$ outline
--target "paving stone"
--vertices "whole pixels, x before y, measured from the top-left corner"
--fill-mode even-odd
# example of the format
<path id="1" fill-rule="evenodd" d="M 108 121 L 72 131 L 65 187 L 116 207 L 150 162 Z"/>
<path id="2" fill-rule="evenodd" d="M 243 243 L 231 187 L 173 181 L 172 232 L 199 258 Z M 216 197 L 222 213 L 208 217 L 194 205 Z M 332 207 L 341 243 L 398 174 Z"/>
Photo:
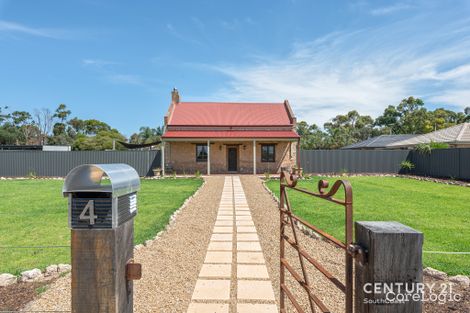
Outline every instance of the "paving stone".
<path id="1" fill-rule="evenodd" d="M 189 307 L 188 308 L 187 313 L 229 313 L 229 306 L 228 304 L 206 303 L 190 303 Z M 267 311 L 265 312 L 269 312 L 271 311 Z"/>
<path id="2" fill-rule="evenodd" d="M 233 216 L 217 216 L 216 220 L 231 220 L 231 221 L 233 220 Z"/>
<path id="3" fill-rule="evenodd" d="M 236 223 L 237 226 L 254 226 L 254 222 L 251 220 L 237 220 Z"/>
<path id="4" fill-rule="evenodd" d="M 237 283 L 237 290 L 238 296 L 237 294 L 238 299 L 251 300 L 270 300 L 274 301 L 275 299 L 273 289 L 270 281 L 243 280 L 239 280 Z"/>
<path id="5" fill-rule="evenodd" d="M 240 233 L 238 234 L 237 235 L 237 241 L 259 241 L 259 238 L 257 234 L 255 233 Z"/>
<path id="6" fill-rule="evenodd" d="M 237 242 L 237 250 L 240 251 L 262 251 L 259 242 Z"/>
<path id="7" fill-rule="evenodd" d="M 238 216 L 250 216 L 251 218 L 251 213 L 248 211 L 237 211 L 236 214 Z"/>
<path id="8" fill-rule="evenodd" d="M 255 233 L 257 232 L 255 227 L 253 226 L 237 226 L 237 232 L 240 233 Z"/>
<path id="9" fill-rule="evenodd" d="M 269 279 L 269 277 L 266 266 L 264 264 L 262 265 L 252 265 L 238 264 L 237 267 L 237 279 L 250 278 L 265 279 Z"/>
<path id="10" fill-rule="evenodd" d="M 232 251 L 232 242 L 210 242 L 208 248 L 209 251 Z"/>
<path id="11" fill-rule="evenodd" d="M 219 212 L 217 215 L 217 217 L 224 216 L 231 216 L 231 217 L 233 216 L 233 212 Z"/>
<path id="12" fill-rule="evenodd" d="M 277 306 L 274 304 L 260 304 L 242 303 L 238 303 L 237 306 L 237 313 L 277 313 L 278 311 Z"/>
<path id="13" fill-rule="evenodd" d="M 231 276 L 231 264 L 203 264 L 203 265 L 199 274 L 199 277 L 220 278 L 230 278 Z M 241 270 L 249 271 L 249 269 L 243 269 Z M 243 272 L 243 273 L 247 275 L 251 273 L 247 273 Z M 263 277 L 253 277 L 256 278 L 265 278 Z"/>
<path id="14" fill-rule="evenodd" d="M 230 300 L 230 280 L 210 280 L 198 279 L 193 293 L 192 299 L 203 300 Z"/>
<path id="15" fill-rule="evenodd" d="M 233 236 L 232 234 L 213 234 L 211 237 L 211 241 L 231 241 Z"/>
<path id="16" fill-rule="evenodd" d="M 231 226 L 233 225 L 233 221 L 231 220 L 216 220 L 215 225 L 216 226 Z"/>
<path id="17" fill-rule="evenodd" d="M 262 252 L 238 252 L 237 255 L 237 263 L 241 263 L 258 264 L 264 264 L 265 262 Z"/>
<path id="18" fill-rule="evenodd" d="M 233 231 L 233 227 L 219 226 L 215 226 L 213 230 L 213 233 L 232 233 Z"/>
<path id="19" fill-rule="evenodd" d="M 204 263 L 222 263 L 231 264 L 232 262 L 232 252 L 230 252 L 208 251 L 206 255 Z"/>
<path id="20" fill-rule="evenodd" d="M 238 215 L 235 217 L 236 221 L 247 220 L 253 221 L 252 220 L 251 216 L 240 216 Z"/>

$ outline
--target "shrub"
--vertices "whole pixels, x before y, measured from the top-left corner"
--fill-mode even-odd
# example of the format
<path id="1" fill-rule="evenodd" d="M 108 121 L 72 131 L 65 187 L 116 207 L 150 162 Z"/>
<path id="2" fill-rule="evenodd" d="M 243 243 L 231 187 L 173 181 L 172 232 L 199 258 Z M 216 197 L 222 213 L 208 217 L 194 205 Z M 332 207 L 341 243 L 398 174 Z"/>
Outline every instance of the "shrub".
<path id="1" fill-rule="evenodd" d="M 449 144 L 445 143 L 433 142 L 430 143 L 431 149 L 445 149 L 449 148 Z"/>
<path id="2" fill-rule="evenodd" d="M 196 170 L 195 172 L 195 176 L 196 178 L 200 178 L 201 174 L 199 170 Z"/>
<path id="3" fill-rule="evenodd" d="M 425 154 L 430 155 L 432 150 L 432 148 L 430 144 L 422 143 L 417 145 L 416 144 L 415 150 L 419 152 L 421 154 Z"/>
<path id="4" fill-rule="evenodd" d="M 270 173 L 269 172 L 265 172 L 264 174 L 265 178 L 265 180 L 269 180 L 270 178 Z"/>
<path id="5" fill-rule="evenodd" d="M 415 166 L 411 161 L 405 160 L 406 161 L 402 161 L 400 165 L 402 169 L 408 172 L 410 172 Z"/>

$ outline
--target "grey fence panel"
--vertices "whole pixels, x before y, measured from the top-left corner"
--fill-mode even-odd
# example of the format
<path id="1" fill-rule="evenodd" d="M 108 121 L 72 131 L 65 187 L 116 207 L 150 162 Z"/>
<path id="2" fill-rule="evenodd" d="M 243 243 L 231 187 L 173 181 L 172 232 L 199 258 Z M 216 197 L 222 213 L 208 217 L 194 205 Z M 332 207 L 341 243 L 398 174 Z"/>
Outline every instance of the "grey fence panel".
<path id="1" fill-rule="evenodd" d="M 353 173 L 400 173 L 400 163 L 408 158 L 410 151 L 406 150 L 300 150 L 300 163 L 306 173 L 338 173 L 343 171 Z"/>
<path id="2" fill-rule="evenodd" d="M 411 151 L 411 159 L 415 166 L 413 173 L 417 175 L 436 177 L 465 179 L 466 180 L 470 179 L 470 149 L 439 149 L 437 150 L 433 150 L 430 155 L 420 153 L 416 151 Z"/>
<path id="3" fill-rule="evenodd" d="M 400 163 L 405 160 L 410 160 L 415 166 L 411 174 L 423 176 L 461 179 L 464 180 L 470 180 L 470 148 L 462 149 L 437 149 L 432 151 L 430 155 L 423 154 L 413 150 L 300 150 L 300 161 L 305 173 L 338 173 L 342 172 L 357 173 L 402 173 Z"/>
<path id="4" fill-rule="evenodd" d="M 32 175 L 43 176 L 64 176 L 74 167 L 82 164 L 93 163 L 124 163 L 134 167 L 140 176 L 148 176 L 152 175 L 152 169 L 160 166 L 160 151 L 72 151 L 68 152 L 24 151 L 0 151 L 0 176 L 15 177 Z"/>
<path id="5" fill-rule="evenodd" d="M 459 153 L 460 153 L 459 157 L 460 171 L 459 176 L 460 178 L 470 180 L 470 149 L 459 149 Z"/>

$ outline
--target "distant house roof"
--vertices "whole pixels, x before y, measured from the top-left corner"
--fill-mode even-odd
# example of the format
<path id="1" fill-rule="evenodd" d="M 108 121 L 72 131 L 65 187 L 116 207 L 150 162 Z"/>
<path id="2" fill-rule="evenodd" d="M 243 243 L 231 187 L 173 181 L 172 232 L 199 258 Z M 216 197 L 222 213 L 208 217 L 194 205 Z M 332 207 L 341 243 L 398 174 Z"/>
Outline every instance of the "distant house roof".
<path id="1" fill-rule="evenodd" d="M 180 102 L 175 105 L 168 121 L 168 126 L 288 126 L 294 124 L 286 103 L 237 103 L 215 102 Z"/>
<path id="2" fill-rule="evenodd" d="M 453 144 L 470 144 L 470 123 L 463 123 L 451 127 L 439 130 L 429 133 L 421 135 L 417 135 L 411 138 L 395 142 L 387 146 L 394 148 L 412 146 L 423 143 L 428 143 L 433 142 Z"/>
<path id="3" fill-rule="evenodd" d="M 420 135 L 383 135 L 375 137 L 350 145 L 344 147 L 341 149 L 381 149 L 379 148 L 387 149 L 394 148 L 396 149 L 416 146 L 418 144 L 435 142 L 438 143 L 445 143 L 457 145 L 470 144 L 470 123 L 463 123 L 451 127 Z"/>
<path id="4" fill-rule="evenodd" d="M 340 148 L 343 149 L 375 149 L 386 148 L 393 143 L 398 142 L 412 138 L 417 135 L 410 135 L 406 134 L 404 135 L 383 135 L 367 139 L 367 140 L 363 141 Z"/>

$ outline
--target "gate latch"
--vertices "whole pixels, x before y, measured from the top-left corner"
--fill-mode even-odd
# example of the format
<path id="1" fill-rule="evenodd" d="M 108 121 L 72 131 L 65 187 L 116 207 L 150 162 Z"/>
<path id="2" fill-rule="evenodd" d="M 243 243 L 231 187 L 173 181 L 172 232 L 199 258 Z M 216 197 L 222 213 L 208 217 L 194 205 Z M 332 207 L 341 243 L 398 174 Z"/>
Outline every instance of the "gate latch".
<path id="1" fill-rule="evenodd" d="M 360 245 L 356 244 L 349 244 L 347 248 L 348 253 L 362 266 L 364 266 L 367 262 L 367 255 L 368 251 L 367 250 L 362 248 Z"/>

